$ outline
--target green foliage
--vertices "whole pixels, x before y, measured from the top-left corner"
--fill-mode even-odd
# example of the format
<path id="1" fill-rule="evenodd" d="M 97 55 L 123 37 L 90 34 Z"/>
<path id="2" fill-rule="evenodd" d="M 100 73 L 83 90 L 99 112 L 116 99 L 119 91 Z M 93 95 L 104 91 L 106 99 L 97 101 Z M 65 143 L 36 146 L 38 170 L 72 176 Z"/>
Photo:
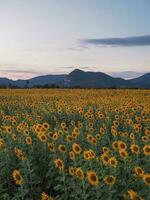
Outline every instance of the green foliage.
<path id="1" fill-rule="evenodd" d="M 107 91 L 91 90 L 71 90 L 71 92 L 67 90 L 16 90 L 15 93 L 9 90 L 4 90 L 0 97 L 0 200 L 53 200 L 51 199 L 60 200 L 114 200 L 131 199 L 130 190 L 135 192 L 135 199 L 141 199 L 148 200 L 150 192 L 149 186 L 150 182 L 145 182 L 144 176 L 149 175 L 150 163 L 149 153 L 144 150 L 146 146 L 150 148 L 150 116 L 149 91 L 117 91 L 111 90 Z M 143 171 L 142 176 L 137 175 L 135 169 L 138 165 Z M 114 158 L 118 161 L 115 166 L 110 165 L 110 158 Z M 132 145 L 137 145 L 139 149 L 139 153 L 135 153 L 132 149 Z M 114 177 L 114 182 L 109 183 L 105 177 L 110 176 Z M 93 179 L 88 177 L 88 171 L 94 172 L 95 176 Z M 76 143 L 81 149 L 80 153 L 72 146 Z M 123 149 L 118 145 L 122 142 L 126 147 Z M 120 156 L 122 151 L 127 153 L 125 157 Z M 113 146 L 113 142 L 117 142 L 117 150 Z M 108 163 L 103 158 L 104 155 L 108 156 Z M 73 174 L 68 170 L 73 167 Z M 76 172 L 79 168 L 83 174 Z M 146 136 L 147 140 L 143 141 L 143 136 Z M 74 158 L 71 158 L 70 153 L 73 153 Z M 84 156 L 87 151 L 89 157 Z M 61 144 L 66 150 L 61 149 Z M 109 152 L 104 152 L 104 148 Z M 70 135 L 71 140 L 67 139 Z"/>

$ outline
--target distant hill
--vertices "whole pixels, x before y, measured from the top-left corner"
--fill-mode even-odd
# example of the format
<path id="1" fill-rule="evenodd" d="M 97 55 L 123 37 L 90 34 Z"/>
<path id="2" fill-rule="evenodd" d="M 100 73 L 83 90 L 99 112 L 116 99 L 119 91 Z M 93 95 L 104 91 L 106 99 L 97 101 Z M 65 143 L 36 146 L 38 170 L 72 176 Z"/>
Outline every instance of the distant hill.
<path id="1" fill-rule="evenodd" d="M 0 86 L 13 86 L 22 87 L 20 88 L 26 87 L 45 86 L 45 85 L 50 86 L 52 85 L 62 87 L 66 87 L 70 88 L 70 87 L 91 88 L 149 88 L 150 90 L 150 73 L 145 74 L 137 78 L 126 80 L 122 78 L 116 78 L 104 73 L 100 72 L 89 72 L 91 71 L 86 72 L 78 69 L 74 69 L 71 73 L 64 75 L 66 74 L 60 75 L 51 75 L 39 76 L 31 79 L 25 80 L 16 80 L 16 81 L 6 78 L 0 78 Z"/>
<path id="2" fill-rule="evenodd" d="M 60 84 L 61 84 L 61 81 L 63 81 L 65 76 L 66 75 L 47 75 L 43 76 L 39 76 L 34 78 L 32 78 L 28 80 L 18 80 L 16 81 L 16 85 L 21 86 L 19 87 L 24 87 L 26 83 L 29 86 L 27 87 L 32 87 L 38 85 L 42 86 L 46 85 L 57 84 L 55 85 Z"/>
<path id="3" fill-rule="evenodd" d="M 150 88 L 150 73 L 147 73 L 137 78 L 131 79 L 130 82 L 132 83 L 137 87 Z"/>
<path id="4" fill-rule="evenodd" d="M 109 75 L 113 77 L 120 77 L 127 80 L 136 78 L 141 76 L 147 73 L 148 72 L 144 72 L 130 71 L 122 71 L 118 72 L 108 72 Z"/>
<path id="5" fill-rule="evenodd" d="M 85 72 L 81 70 L 76 69 L 73 71 L 67 76 L 66 77 L 67 82 L 69 87 L 77 86 L 79 85 L 80 87 L 97 88 L 103 88 L 103 87 L 107 88 L 111 87 L 122 86 L 127 85 L 127 84 L 126 80 L 119 78 L 114 78 L 104 73 L 100 72 Z"/>
<path id="6" fill-rule="evenodd" d="M 13 84 L 13 80 L 11 80 L 7 78 L 0 78 L 0 85 L 6 85 Z"/>

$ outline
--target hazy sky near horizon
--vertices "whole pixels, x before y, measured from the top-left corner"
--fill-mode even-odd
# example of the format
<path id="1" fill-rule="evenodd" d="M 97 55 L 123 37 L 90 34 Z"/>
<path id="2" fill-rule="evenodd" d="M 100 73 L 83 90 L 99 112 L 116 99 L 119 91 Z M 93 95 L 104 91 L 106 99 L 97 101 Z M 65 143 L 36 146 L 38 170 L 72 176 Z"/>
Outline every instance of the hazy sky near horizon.
<path id="1" fill-rule="evenodd" d="M 54 73 L 68 73 L 74 68 L 78 68 L 88 70 L 108 72 L 133 71 L 150 71 L 150 0 L 91 0 L 24 0 L 0 0 L 0 76 L 5 76 L 13 78 L 26 78 L 41 74 Z"/>

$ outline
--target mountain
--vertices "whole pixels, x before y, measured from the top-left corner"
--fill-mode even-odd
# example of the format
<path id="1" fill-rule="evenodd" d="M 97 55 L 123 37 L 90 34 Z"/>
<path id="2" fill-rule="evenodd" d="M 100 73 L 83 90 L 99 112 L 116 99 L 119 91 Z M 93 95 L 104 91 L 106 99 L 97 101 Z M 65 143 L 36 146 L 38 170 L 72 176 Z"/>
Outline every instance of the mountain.
<path id="1" fill-rule="evenodd" d="M 8 86 L 10 85 L 20 87 L 22 88 L 25 87 L 42 86 L 47 85 L 53 85 L 51 84 L 60 85 L 61 87 L 61 83 L 64 82 L 64 77 L 67 75 L 47 75 L 43 76 L 40 76 L 36 77 L 26 80 L 20 80 L 22 79 L 17 80 L 13 80 L 5 78 L 0 78 L 0 86 L 4 86 L 4 85 Z"/>
<path id="2" fill-rule="evenodd" d="M 0 85 L 6 85 L 13 84 L 13 80 L 11 80 L 7 78 L 0 78 Z"/>
<path id="3" fill-rule="evenodd" d="M 59 75 L 50 75 L 40 76 L 26 80 L 18 80 L 14 81 L 10 79 L 4 78 L 0 78 L 0 86 L 4 86 L 4 85 L 8 86 L 12 85 L 13 86 L 22 87 L 20 88 L 27 87 L 42 86 L 49 85 L 53 85 L 61 87 L 66 87 L 70 88 L 71 87 L 92 88 L 149 88 L 150 90 L 150 73 L 145 74 L 137 78 L 132 79 L 128 80 L 124 80 L 123 78 L 116 78 L 104 73 L 100 72 L 93 72 L 89 71 L 87 72 L 77 69 L 75 69 L 70 73 L 66 75 L 65 74 Z"/>
<path id="4" fill-rule="evenodd" d="M 137 78 L 131 79 L 130 82 L 132 83 L 137 87 L 150 88 L 150 73 L 147 73 Z"/>
<path id="5" fill-rule="evenodd" d="M 141 76 L 145 74 L 146 73 L 148 72 L 144 72 L 130 71 L 121 71 L 119 72 L 108 72 L 109 75 L 113 77 L 119 77 L 127 80 L 136 78 Z"/>
<path id="6" fill-rule="evenodd" d="M 38 85 L 42 86 L 46 85 L 57 84 L 64 80 L 65 75 L 47 75 L 43 76 L 39 76 L 34 78 L 32 78 L 26 81 L 21 80 L 17 80 L 16 82 L 16 86 L 17 85 L 21 87 L 24 87 L 27 83 L 28 85 L 28 87 L 32 87 Z"/>
<path id="7" fill-rule="evenodd" d="M 66 79 L 68 83 L 68 86 L 72 87 L 76 86 L 92 88 L 105 88 L 110 87 L 123 86 L 128 84 L 124 79 L 118 78 L 114 78 L 104 73 L 100 72 L 87 72 L 77 69 L 75 69 L 75 70 L 71 72 L 67 77 L 66 75 Z"/>

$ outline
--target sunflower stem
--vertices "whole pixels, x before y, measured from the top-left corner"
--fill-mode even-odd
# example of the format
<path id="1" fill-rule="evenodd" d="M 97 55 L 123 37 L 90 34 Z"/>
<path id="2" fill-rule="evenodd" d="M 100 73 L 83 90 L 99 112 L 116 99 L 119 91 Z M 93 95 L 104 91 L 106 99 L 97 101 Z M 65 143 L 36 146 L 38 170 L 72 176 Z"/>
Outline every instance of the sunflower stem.
<path id="1" fill-rule="evenodd" d="M 112 195 L 111 190 L 111 186 L 109 186 L 109 192 L 108 190 L 109 196 L 109 200 L 112 200 Z"/>
<path id="2" fill-rule="evenodd" d="M 84 180 L 82 180 L 83 193 L 83 199 L 86 200 L 87 198 L 86 197 L 85 184 Z"/>
<path id="3" fill-rule="evenodd" d="M 63 182 L 65 193 L 65 197 L 67 200 L 67 189 L 65 181 L 65 175 L 64 170 L 62 174 L 63 176 Z"/>

